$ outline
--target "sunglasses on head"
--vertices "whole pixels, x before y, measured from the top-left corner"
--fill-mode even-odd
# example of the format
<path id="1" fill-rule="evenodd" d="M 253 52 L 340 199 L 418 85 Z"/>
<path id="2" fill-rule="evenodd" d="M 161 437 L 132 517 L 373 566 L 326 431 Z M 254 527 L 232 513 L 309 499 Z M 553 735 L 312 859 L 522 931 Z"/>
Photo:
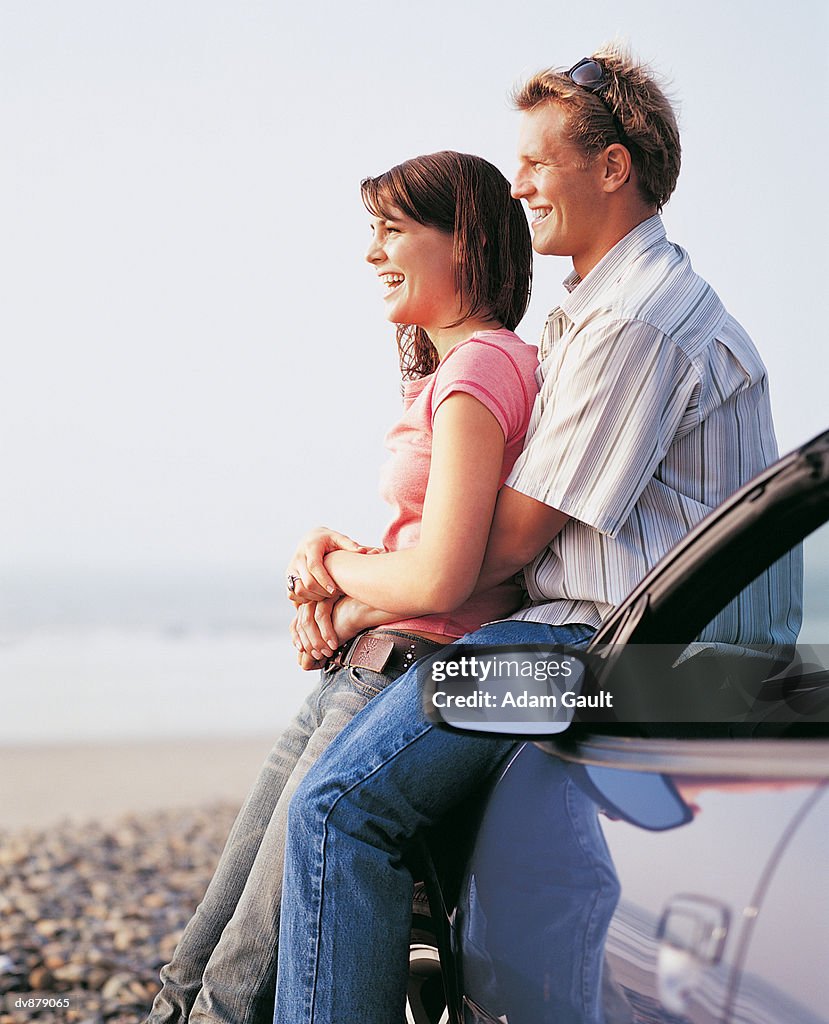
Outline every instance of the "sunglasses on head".
<path id="1" fill-rule="evenodd" d="M 609 113 L 620 140 L 625 146 L 630 146 L 630 142 L 618 118 L 607 102 L 599 95 L 599 91 L 609 80 L 602 65 L 594 59 L 589 57 L 584 57 L 563 74 L 577 86 L 595 95 Z"/>
<path id="2" fill-rule="evenodd" d="M 602 87 L 607 81 L 604 69 L 594 58 L 584 57 L 564 73 L 573 83 L 593 93 Z"/>

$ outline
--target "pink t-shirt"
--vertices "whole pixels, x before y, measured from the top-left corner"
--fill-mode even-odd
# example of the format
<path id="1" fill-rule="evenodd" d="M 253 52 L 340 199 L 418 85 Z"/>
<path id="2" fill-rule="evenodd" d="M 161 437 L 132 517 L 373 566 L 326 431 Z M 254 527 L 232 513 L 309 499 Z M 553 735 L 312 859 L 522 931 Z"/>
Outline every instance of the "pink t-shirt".
<path id="1" fill-rule="evenodd" d="M 393 517 L 382 541 L 387 552 L 416 546 L 419 542 L 423 506 L 430 467 L 434 416 L 442 401 L 455 392 L 473 394 L 496 418 L 506 438 L 499 486 L 503 485 L 522 447 L 538 385 L 535 378 L 537 348 L 527 345 L 510 330 L 482 331 L 451 349 L 431 375 L 403 384 L 404 415 L 386 435 L 385 445 L 392 455 L 381 471 L 380 493 L 393 508 Z M 472 597 L 449 615 L 428 615 L 387 624 L 392 628 L 416 630 L 458 637 L 477 628 L 481 623 L 507 615 L 517 607 L 516 590 L 512 584 L 502 584 Z"/>

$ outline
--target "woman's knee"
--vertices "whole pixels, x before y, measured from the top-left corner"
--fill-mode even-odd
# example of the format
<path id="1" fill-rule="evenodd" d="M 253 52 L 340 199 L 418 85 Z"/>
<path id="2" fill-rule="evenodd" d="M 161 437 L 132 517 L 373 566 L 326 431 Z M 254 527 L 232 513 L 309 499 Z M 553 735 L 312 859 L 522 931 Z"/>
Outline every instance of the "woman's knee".
<path id="1" fill-rule="evenodd" d="M 323 807 L 319 790 L 313 777 L 313 773 L 309 772 L 299 784 L 290 800 L 287 813 L 287 833 L 288 841 L 298 835 L 304 835 L 311 831 L 314 819 L 323 811 Z"/>
<path id="2" fill-rule="evenodd" d="M 320 833 L 332 820 L 348 788 L 347 784 L 334 774 L 318 770 L 318 765 L 313 765 L 298 785 L 290 800 L 287 813 L 287 840 L 303 842 Z"/>

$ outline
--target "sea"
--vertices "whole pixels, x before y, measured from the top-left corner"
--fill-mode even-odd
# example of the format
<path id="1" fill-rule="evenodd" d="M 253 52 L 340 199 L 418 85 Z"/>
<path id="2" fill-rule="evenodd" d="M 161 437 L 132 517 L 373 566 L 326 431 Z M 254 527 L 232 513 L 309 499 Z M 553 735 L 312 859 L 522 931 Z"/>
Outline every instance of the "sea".
<path id="1" fill-rule="evenodd" d="M 28 569 L 0 573 L 0 746 L 149 740 L 195 737 L 240 737 L 277 734 L 290 720 L 315 682 L 317 674 L 300 671 L 287 631 L 291 615 L 281 577 L 257 571 L 183 570 L 84 570 Z M 800 639 L 803 644 L 829 645 L 829 531 L 825 527 L 806 544 L 805 619 Z"/>
<path id="2" fill-rule="evenodd" d="M 184 571 L 30 571 L 6 573 L 0 583 L 0 746 L 207 737 L 242 737 L 275 733 L 288 723 L 317 676 L 300 670 L 287 632 L 291 612 L 280 580 L 256 572 Z"/>

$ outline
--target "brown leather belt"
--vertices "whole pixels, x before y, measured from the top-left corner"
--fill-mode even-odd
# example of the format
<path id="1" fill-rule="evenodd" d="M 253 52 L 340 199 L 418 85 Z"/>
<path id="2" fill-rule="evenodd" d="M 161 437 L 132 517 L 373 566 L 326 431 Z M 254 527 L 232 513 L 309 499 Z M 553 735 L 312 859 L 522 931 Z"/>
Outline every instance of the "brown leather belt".
<path id="1" fill-rule="evenodd" d="M 381 672 L 401 674 L 413 663 L 426 655 L 438 650 L 442 645 L 415 635 L 392 630 L 376 629 L 361 633 L 337 652 L 332 659 L 331 663 L 340 667 L 366 668 L 376 672 Z"/>

